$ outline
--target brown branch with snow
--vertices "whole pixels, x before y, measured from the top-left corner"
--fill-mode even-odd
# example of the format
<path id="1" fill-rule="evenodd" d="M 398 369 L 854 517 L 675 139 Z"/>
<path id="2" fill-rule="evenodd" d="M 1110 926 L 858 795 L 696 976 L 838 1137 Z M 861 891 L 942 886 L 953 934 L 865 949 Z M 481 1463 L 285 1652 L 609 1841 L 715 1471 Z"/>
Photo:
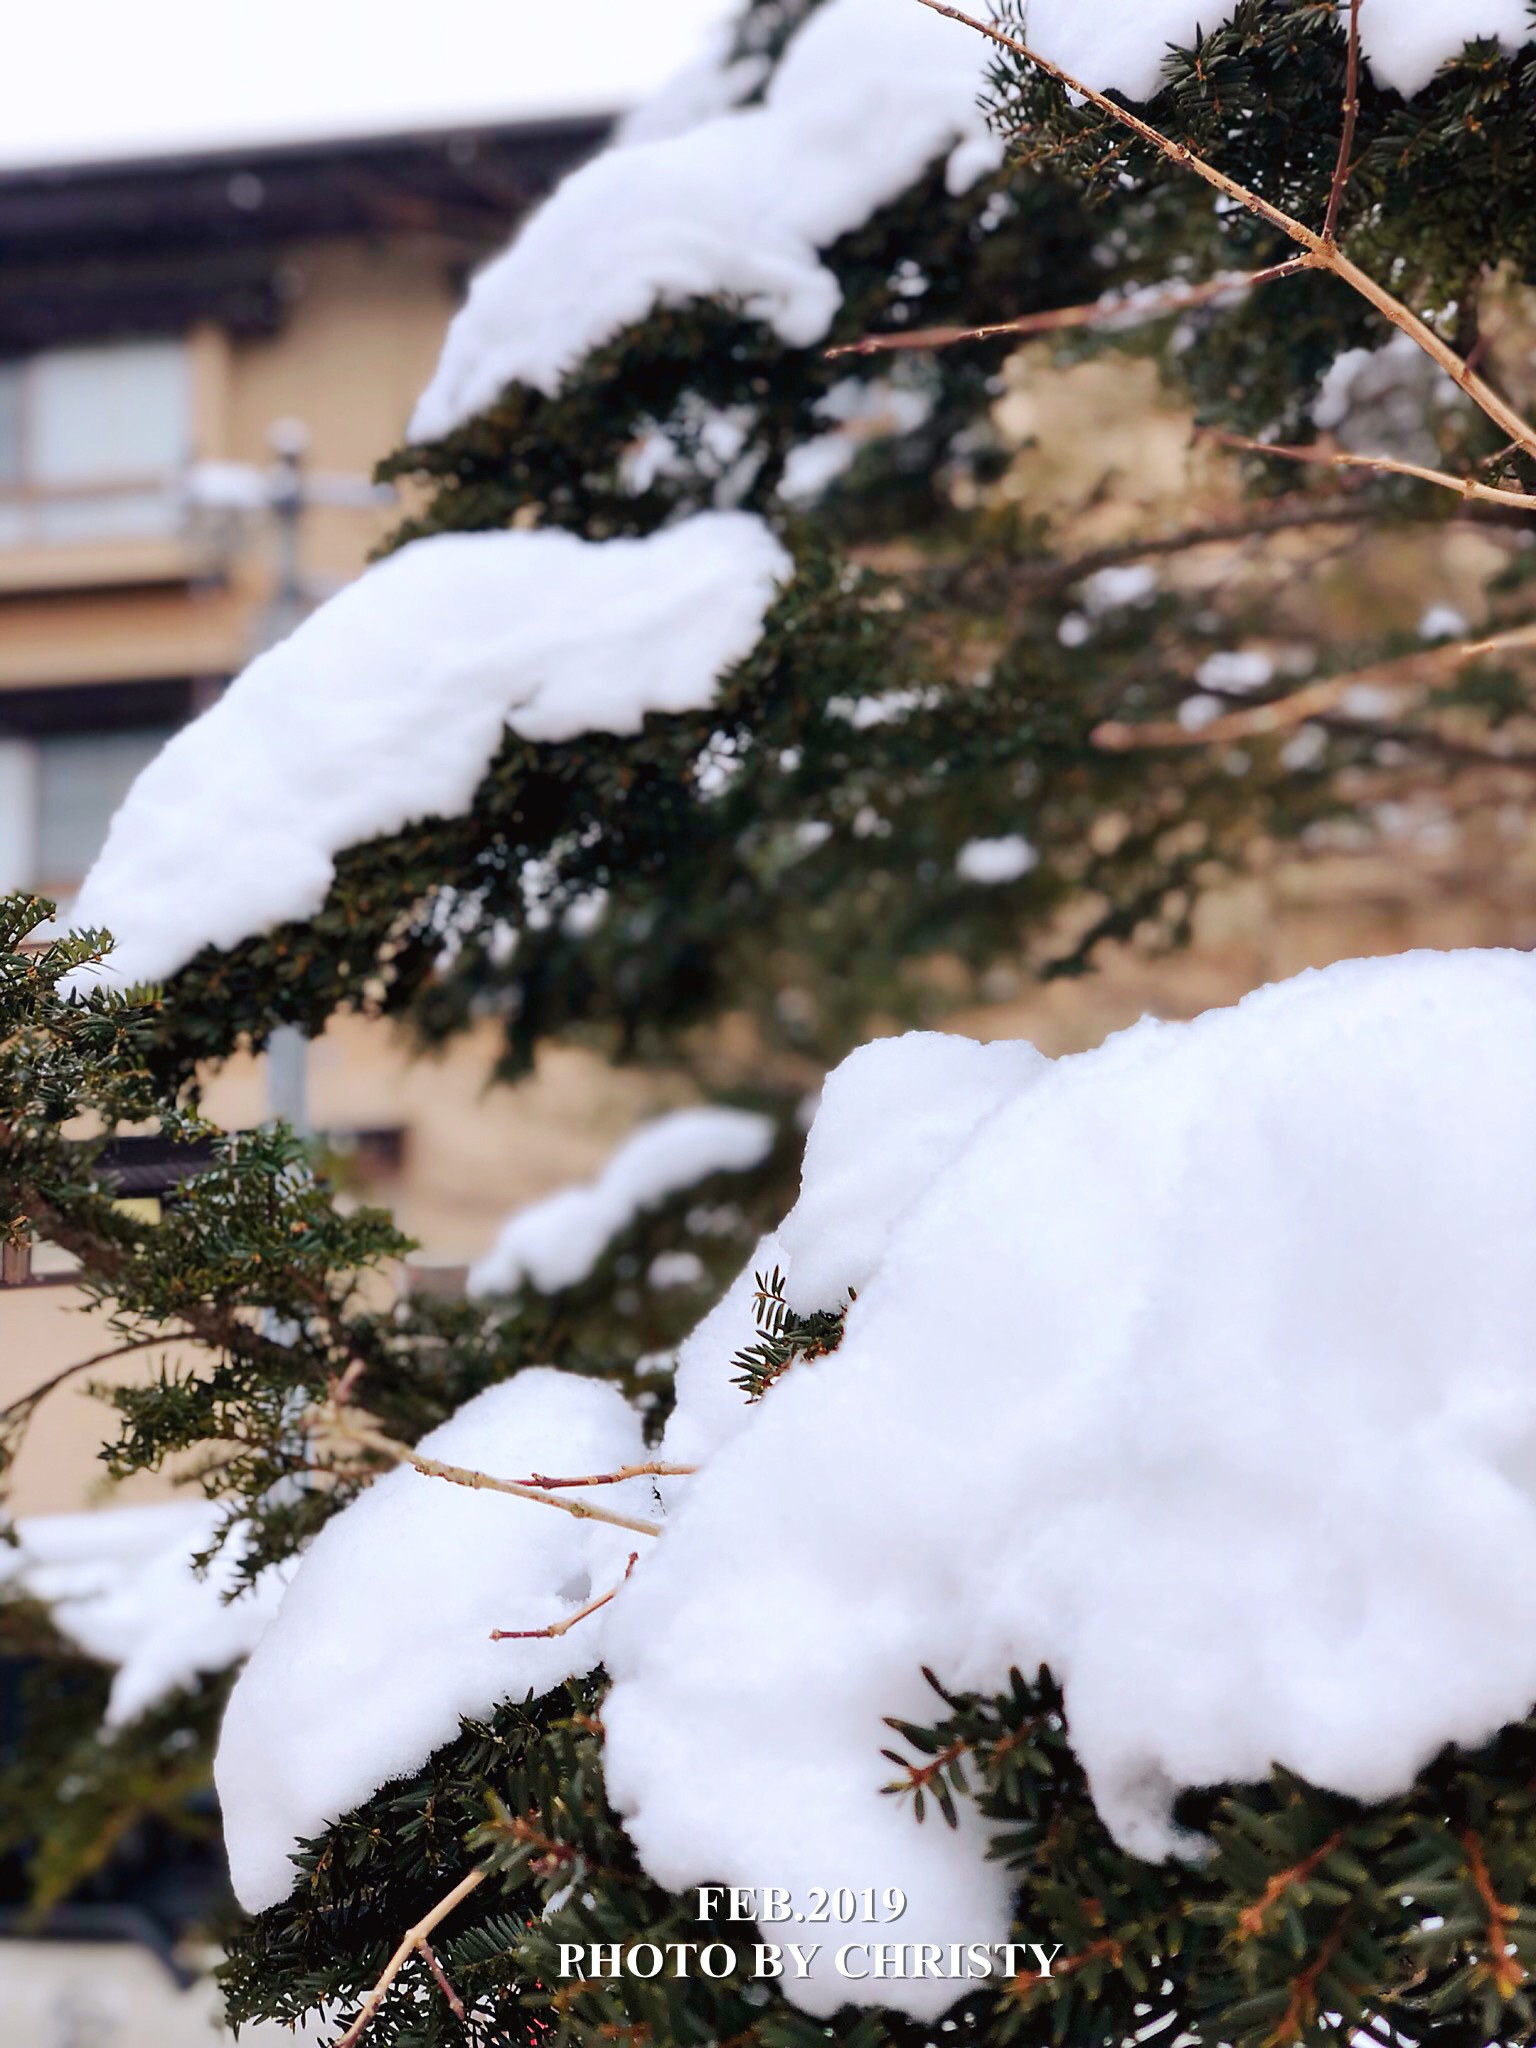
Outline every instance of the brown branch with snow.
<path id="1" fill-rule="evenodd" d="M 480 1868 L 468 1874 L 425 1915 L 406 1932 L 354 2020 L 336 2044 L 336 2048 L 355 2048 L 376 2016 L 399 1972 L 415 1952 L 425 1951 L 429 1958 L 429 1967 L 460 2018 L 464 2017 L 463 2009 L 429 1947 L 429 1938 L 439 1924 L 483 1882 L 488 1873 Z"/>
<path id="2" fill-rule="evenodd" d="M 580 1499 L 563 1497 L 520 1482 L 432 1458 L 372 1427 L 356 1413 L 332 1401 L 310 1412 L 310 1427 L 317 1436 L 334 1438 L 426 1476 L 476 1490 L 488 1490 L 551 1507 L 580 1519 L 596 1521 L 654 1538 L 662 1534 L 658 1523 L 631 1516 Z"/>
<path id="3" fill-rule="evenodd" d="M 1237 710 L 1193 728 L 1174 721 L 1123 722 L 1110 720 L 1093 729 L 1093 744 L 1107 752 L 1129 752 L 1145 748 L 1196 747 L 1262 738 L 1286 731 L 1337 708 L 1356 687 L 1367 686 L 1429 690 L 1445 680 L 1445 673 L 1491 655 L 1519 652 L 1536 647 L 1536 623 L 1526 623 L 1491 636 L 1419 649 L 1397 659 L 1316 681 L 1281 698 Z"/>
<path id="4" fill-rule="evenodd" d="M 1517 448 L 1536 457 L 1536 429 L 1414 312 L 1342 252 L 1335 235 L 1339 199 L 1348 175 L 1358 98 L 1358 0 L 1352 0 L 1350 28 L 1351 60 L 1347 77 L 1343 135 L 1323 231 L 1316 231 L 1204 159 L 1188 145 L 1176 142 L 1136 113 L 1052 63 L 1020 39 L 941 0 L 917 0 L 920 4 L 969 28 L 1016 55 L 1149 145 L 1169 162 L 1194 174 L 1230 201 L 1280 232 L 1304 253 L 1281 268 L 1290 274 L 1309 269 L 1330 273 L 1353 290 L 1430 357 Z M 1518 502 L 1518 495 L 1483 487 L 1470 495 L 1480 498 L 1491 492 L 1495 502 Z M 1256 272 L 1255 280 L 1274 273 Z"/>

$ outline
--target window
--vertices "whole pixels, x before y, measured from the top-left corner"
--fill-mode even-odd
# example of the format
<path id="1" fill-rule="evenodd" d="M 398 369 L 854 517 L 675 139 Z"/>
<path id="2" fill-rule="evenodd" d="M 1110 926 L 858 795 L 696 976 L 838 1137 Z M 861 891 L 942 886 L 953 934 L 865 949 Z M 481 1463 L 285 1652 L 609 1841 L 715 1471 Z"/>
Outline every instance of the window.
<path id="1" fill-rule="evenodd" d="M 193 712 L 194 687 L 184 679 L 159 682 L 0 692 L 0 892 L 27 888 L 66 903 L 75 893 L 105 841 L 112 818 L 137 775 Z"/>
<path id="2" fill-rule="evenodd" d="M 72 346 L 0 364 L 0 546 L 34 546 L 164 535 L 178 531 L 181 516 L 177 476 L 192 454 L 192 395 L 188 351 L 179 339 Z"/>
<path id="3" fill-rule="evenodd" d="M 141 769 L 159 752 L 169 734 L 161 730 L 56 735 L 36 741 L 36 883 L 46 894 L 69 894 L 79 887 L 105 840 L 110 822 Z"/>

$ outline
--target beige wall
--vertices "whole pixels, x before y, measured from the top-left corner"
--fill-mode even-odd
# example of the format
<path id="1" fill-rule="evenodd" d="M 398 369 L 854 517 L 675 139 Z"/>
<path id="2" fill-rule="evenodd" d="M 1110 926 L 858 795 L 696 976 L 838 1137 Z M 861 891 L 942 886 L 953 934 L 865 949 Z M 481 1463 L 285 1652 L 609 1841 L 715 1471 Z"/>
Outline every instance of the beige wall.
<path id="1" fill-rule="evenodd" d="M 436 244 L 408 238 L 375 245 L 338 241 L 295 248 L 282 268 L 291 312 L 280 334 L 235 341 L 210 328 L 192 338 L 198 459 L 263 463 L 273 422 L 296 418 L 309 429 L 312 466 L 362 476 L 402 440 L 414 400 L 430 373 L 455 303 L 447 270 Z M 207 551 L 167 541 L 0 554 L 0 688 L 223 674 L 249 658 L 258 612 L 271 587 L 270 534 L 234 551 L 216 580 L 194 573 L 210 566 Z M 314 509 L 305 518 L 306 567 L 323 583 L 354 575 L 398 515 L 390 510 Z"/>

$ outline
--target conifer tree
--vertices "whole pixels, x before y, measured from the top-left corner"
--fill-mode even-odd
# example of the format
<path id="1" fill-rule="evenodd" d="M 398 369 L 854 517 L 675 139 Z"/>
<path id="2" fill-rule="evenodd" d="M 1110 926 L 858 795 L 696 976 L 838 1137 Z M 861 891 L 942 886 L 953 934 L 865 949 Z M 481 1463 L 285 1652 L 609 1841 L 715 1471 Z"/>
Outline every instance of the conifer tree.
<path id="1" fill-rule="evenodd" d="M 1360 20 L 1389 1 L 1239 0 L 1131 87 L 1082 77 L 1031 41 L 1030 9 L 942 28 L 971 47 L 999 149 L 960 134 L 815 253 L 835 284 L 822 330 L 792 333 L 743 290 L 663 291 L 547 376 L 497 377 L 494 345 L 473 365 L 485 402 L 426 404 L 417 437 L 382 466 L 420 505 L 358 590 L 451 536 L 563 534 L 592 549 L 661 539 L 721 510 L 759 521 L 788 559 L 746 654 L 724 665 L 705 701 L 544 738 L 509 716 L 467 803 L 350 834 L 317 905 L 252 921 L 222 904 L 147 992 L 77 991 L 111 956 L 104 933 L 36 945 L 46 907 L 12 902 L 0 940 L 0 1208 L 16 1243 L 49 1239 L 73 1253 L 110 1329 L 102 1354 L 190 1340 L 202 1364 L 118 1392 L 111 1469 L 128 1474 L 197 1449 L 239 1584 L 260 1585 L 392 1466 L 473 1487 L 488 1475 L 414 1447 L 470 1399 L 551 1363 L 621 1389 L 657 1445 L 696 1294 L 624 1313 L 624 1265 L 681 1241 L 698 1188 L 641 1216 L 571 1288 L 380 1308 L 377 1279 L 404 1248 L 388 1217 L 338 1205 L 302 1144 L 281 1128 L 226 1138 L 197 1113 L 199 1063 L 349 1007 L 404 1019 L 430 1045 L 489 1010 L 503 1021 L 507 1079 L 560 1034 L 719 1078 L 709 1025 L 745 1012 L 759 1053 L 727 1086 L 785 1126 L 723 1232 L 693 1245 L 717 1294 L 793 1196 L 792 1097 L 874 1029 L 938 1016 L 942 990 L 973 995 L 995 961 L 1079 973 L 1108 939 L 1180 940 L 1200 892 L 1270 843 L 1455 785 L 1461 808 L 1506 805 L 1523 775 L 1524 521 L 1536 499 L 1536 438 L 1518 410 L 1520 293 L 1536 280 L 1527 192 L 1536 47 L 1450 36 L 1433 77 L 1395 86 Z M 1186 1795 L 1179 1818 L 1214 1845 L 1203 1862 L 1148 1863 L 1099 1819 L 1052 1673 L 1039 1671 L 986 1698 L 934 1685 L 930 1719 L 893 1725 L 890 1794 L 922 1829 L 954 1828 L 974 1801 L 1016 1880 L 1019 1939 L 1049 1925 L 1059 1960 L 963 1992 L 946 2038 L 1114 2043 L 1158 2033 L 1258 2046 L 1361 2030 L 1386 2043 L 1529 2039 L 1534 1722 L 1513 1723 L 1477 1754 L 1449 1751 L 1395 1800 L 1365 1807 L 1288 1775 Z M 225 1985 L 233 2020 L 327 2013 L 346 2042 L 918 2043 L 934 2032 L 899 2003 L 820 2019 L 748 1968 L 749 1930 L 650 1877 L 605 1789 L 602 1672 L 502 1702 L 301 1846 L 293 1890 L 234 1937 Z M 1009 492 L 1000 351 L 1041 335 L 1070 356 L 1148 356 L 1208 447 L 1213 510 L 1103 546 Z M 47 1899 L 89 1878 L 110 1830 L 81 1828 L 79 1787 L 100 1816 L 180 1819 L 229 1681 L 208 1671 L 115 1734 L 99 1731 L 105 1688 L 24 1598 L 5 1625 L 43 1655 L 26 1756 L 0 1803 L 0 1851 L 29 1850 Z M 1220 659 L 1273 629 L 1298 532 L 1322 536 L 1345 557 L 1476 512 L 1508 550 L 1488 632 L 1428 642 L 1285 607 L 1288 668 L 1238 672 Z M 840 9 L 870 38 L 896 10 L 828 0 L 750 0 L 709 82 L 712 112 L 767 110 L 810 25 Z M 840 1343 L 842 1307 L 797 1314 L 768 1271 L 733 1340 L 743 1403 Z M 84 1113 L 104 1132 L 153 1119 L 200 1162 L 158 1226 L 124 1215 Z M 716 1941 L 734 1958 L 721 1976 L 571 1976 L 561 1949 Z M 132 963 L 131 805 L 95 886 Z M 1393 447 L 1374 441 L 1355 350 L 1399 380 Z M 1254 554 L 1213 586 L 1191 567 L 1241 540 Z M 848 123 L 875 118 L 847 79 Z"/>

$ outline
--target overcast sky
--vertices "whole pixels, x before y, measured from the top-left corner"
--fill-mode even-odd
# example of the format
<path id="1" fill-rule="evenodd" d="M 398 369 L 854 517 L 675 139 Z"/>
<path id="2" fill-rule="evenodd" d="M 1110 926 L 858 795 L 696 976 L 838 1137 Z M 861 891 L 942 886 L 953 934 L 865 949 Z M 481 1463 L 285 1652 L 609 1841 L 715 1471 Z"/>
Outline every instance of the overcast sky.
<path id="1" fill-rule="evenodd" d="M 730 0 L 52 0 L 0 0 L 6 18 L 0 76 L 0 163 L 14 165 L 145 155 L 241 142 L 445 125 L 460 120 L 608 109 L 627 105 L 688 59 L 708 25 L 729 10 Z"/>

